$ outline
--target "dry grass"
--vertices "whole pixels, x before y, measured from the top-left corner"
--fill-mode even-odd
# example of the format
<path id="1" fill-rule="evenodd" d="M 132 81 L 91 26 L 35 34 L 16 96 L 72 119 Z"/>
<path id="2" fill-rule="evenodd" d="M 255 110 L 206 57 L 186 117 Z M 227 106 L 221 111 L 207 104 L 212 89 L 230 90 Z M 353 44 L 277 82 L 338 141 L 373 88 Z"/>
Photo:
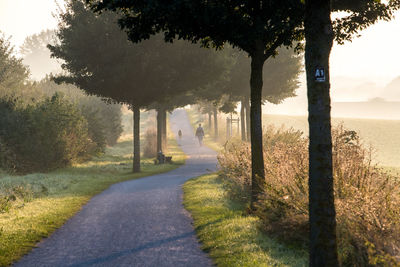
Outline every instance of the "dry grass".
<path id="1" fill-rule="evenodd" d="M 335 200 L 337 214 L 339 251 L 342 264 L 349 266 L 385 265 L 392 266 L 399 263 L 400 247 L 400 185 L 397 179 L 388 174 L 372 163 L 372 150 L 364 147 L 356 132 L 347 130 L 340 125 L 333 130 L 333 156 L 335 187 Z M 263 222 L 263 229 L 270 234 L 277 234 L 283 239 L 292 244 L 306 246 L 308 237 L 308 140 L 303 137 L 301 132 L 293 130 L 275 129 L 269 126 L 266 130 L 264 137 L 264 149 L 266 180 L 265 194 L 259 204 L 257 213 Z M 222 173 L 229 186 L 230 197 L 248 202 L 250 185 L 250 150 L 247 143 L 233 143 L 226 146 L 225 150 L 219 157 Z"/>

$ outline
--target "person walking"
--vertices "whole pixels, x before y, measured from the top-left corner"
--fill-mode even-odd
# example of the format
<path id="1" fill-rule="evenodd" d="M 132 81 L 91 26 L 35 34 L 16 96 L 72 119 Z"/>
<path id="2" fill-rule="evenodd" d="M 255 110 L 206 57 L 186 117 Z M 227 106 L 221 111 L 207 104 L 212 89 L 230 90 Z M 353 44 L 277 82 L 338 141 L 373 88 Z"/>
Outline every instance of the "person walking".
<path id="1" fill-rule="evenodd" d="M 178 135 L 180 140 L 182 137 L 182 132 L 179 128 Z"/>
<path id="2" fill-rule="evenodd" d="M 199 141 L 199 145 L 202 146 L 203 139 L 205 134 L 204 135 L 204 131 L 200 123 L 199 126 L 196 130 L 195 136 L 197 137 Z"/>

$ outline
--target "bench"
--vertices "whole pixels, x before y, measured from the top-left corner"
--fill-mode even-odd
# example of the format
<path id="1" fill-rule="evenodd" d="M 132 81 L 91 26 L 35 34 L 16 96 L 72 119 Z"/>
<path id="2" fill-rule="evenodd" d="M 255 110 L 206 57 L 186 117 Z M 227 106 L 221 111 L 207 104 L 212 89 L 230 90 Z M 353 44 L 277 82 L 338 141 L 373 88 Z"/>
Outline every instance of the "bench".
<path id="1" fill-rule="evenodd" d="M 165 156 L 163 152 L 161 150 L 157 155 L 157 159 L 154 160 L 154 163 L 157 164 L 172 163 L 172 156 Z"/>

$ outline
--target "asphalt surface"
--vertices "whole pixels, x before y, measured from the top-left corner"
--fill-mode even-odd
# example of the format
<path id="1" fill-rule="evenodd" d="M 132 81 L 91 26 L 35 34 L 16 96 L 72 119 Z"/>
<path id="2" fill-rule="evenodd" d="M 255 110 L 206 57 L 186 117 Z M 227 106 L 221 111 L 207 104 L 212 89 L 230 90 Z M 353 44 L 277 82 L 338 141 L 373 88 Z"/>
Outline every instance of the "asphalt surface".
<path id="1" fill-rule="evenodd" d="M 180 128 L 183 133 L 183 138 L 177 142 L 181 145 L 183 151 L 189 156 L 184 166 L 167 173 L 116 184 L 100 194 L 94 197 L 72 218 L 48 238 L 44 239 L 31 253 L 23 257 L 15 266 L 163 266 L 213 266 L 207 254 L 201 250 L 192 225 L 192 220 L 189 214 L 182 205 L 182 184 L 189 179 L 215 170 L 217 162 L 215 152 L 205 147 L 200 147 L 194 137 L 193 130 L 189 123 L 186 112 L 182 110 L 175 110 L 170 119 L 172 131 L 176 134 Z"/>

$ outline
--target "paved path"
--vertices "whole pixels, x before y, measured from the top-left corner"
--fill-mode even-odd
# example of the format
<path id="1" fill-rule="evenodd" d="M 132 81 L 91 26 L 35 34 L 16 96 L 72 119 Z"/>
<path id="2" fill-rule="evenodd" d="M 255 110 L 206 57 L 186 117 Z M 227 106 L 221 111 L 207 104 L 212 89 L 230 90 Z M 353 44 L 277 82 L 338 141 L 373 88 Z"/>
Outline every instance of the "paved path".
<path id="1" fill-rule="evenodd" d="M 171 116 L 171 125 L 174 133 L 181 129 L 184 137 L 179 142 L 183 150 L 189 157 L 184 166 L 167 173 L 121 183 L 113 185 L 107 190 L 91 199 L 76 216 L 72 218 L 52 235 L 40 243 L 32 252 L 21 259 L 15 266 L 147 266 L 212 266 L 212 262 L 200 248 L 191 224 L 192 220 L 182 204 L 182 193 L 181 186 L 187 179 L 216 170 L 216 153 L 205 147 L 199 147 L 195 139 L 185 111 L 176 109 Z"/>

